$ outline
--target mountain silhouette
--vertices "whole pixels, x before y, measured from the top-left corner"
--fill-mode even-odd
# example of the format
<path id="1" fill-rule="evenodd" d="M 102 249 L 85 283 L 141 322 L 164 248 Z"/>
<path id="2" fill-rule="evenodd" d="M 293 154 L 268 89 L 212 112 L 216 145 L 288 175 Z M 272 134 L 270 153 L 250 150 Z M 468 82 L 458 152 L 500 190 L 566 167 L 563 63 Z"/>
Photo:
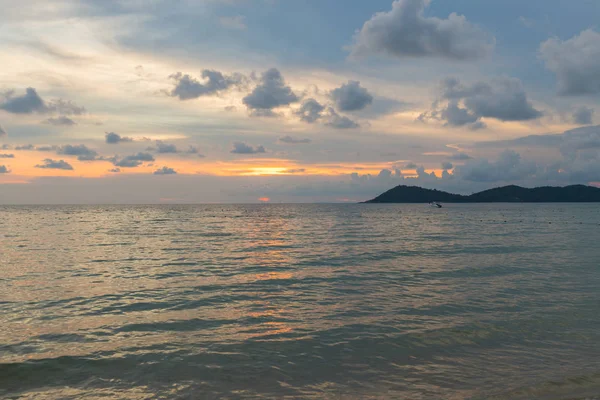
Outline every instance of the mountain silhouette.
<path id="1" fill-rule="evenodd" d="M 582 185 L 575 185 L 564 187 L 548 187 L 528 188 L 512 185 L 491 189 L 465 196 L 437 190 L 425 189 L 420 187 L 400 185 L 364 203 L 428 203 L 432 202 L 457 203 L 482 203 L 505 202 L 525 202 L 529 203 L 536 202 L 600 202 L 600 188 Z"/>

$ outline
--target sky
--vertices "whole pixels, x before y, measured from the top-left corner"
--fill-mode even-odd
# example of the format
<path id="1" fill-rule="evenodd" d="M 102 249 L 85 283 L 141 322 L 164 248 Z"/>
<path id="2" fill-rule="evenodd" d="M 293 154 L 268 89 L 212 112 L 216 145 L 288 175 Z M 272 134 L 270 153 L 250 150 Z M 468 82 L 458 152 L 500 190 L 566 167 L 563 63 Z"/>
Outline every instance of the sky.
<path id="1" fill-rule="evenodd" d="M 365 201 L 397 185 L 415 185 L 465 194 L 508 184 L 527 186 L 587 184 L 600 186 L 600 91 L 600 8 L 595 0 L 302 0 L 0 0 L 0 204 L 304 203 Z"/>

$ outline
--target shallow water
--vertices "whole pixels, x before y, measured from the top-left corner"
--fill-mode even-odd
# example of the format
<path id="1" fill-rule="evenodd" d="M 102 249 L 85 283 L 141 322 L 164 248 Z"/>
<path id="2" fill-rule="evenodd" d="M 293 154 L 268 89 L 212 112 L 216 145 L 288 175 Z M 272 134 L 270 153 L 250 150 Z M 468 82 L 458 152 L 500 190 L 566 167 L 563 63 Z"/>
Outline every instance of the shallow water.
<path id="1" fill-rule="evenodd" d="M 544 399 L 596 398 L 600 393 L 600 207 L 596 205 L 491 204 L 487 205 L 450 205 L 438 210 L 419 205 L 94 206 L 30 207 L 0 207 L 0 398 L 46 399 L 247 398 Z"/>

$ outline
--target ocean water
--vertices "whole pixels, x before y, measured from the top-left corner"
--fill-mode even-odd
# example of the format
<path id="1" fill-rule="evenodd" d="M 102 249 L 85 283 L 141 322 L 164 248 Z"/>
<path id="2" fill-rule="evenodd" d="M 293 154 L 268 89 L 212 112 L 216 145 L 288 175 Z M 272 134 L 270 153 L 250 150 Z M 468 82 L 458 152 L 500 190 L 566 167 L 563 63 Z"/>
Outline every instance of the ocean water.
<path id="1" fill-rule="evenodd" d="M 600 206 L 591 204 L 490 204 L 486 205 L 448 205 L 440 210 L 421 205 L 257 205 L 0 207 L 0 397 L 8 399 L 304 399 L 563 399 L 600 398 Z"/>

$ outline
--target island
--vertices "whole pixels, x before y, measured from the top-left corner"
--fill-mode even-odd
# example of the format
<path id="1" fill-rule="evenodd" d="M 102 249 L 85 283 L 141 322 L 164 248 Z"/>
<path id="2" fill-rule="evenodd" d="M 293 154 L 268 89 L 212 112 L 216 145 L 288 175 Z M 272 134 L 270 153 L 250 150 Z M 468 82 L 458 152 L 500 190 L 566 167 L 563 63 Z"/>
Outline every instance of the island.
<path id="1" fill-rule="evenodd" d="M 574 185 L 563 187 L 548 187 L 526 188 L 513 185 L 496 188 L 468 195 L 460 195 L 437 190 L 427 189 L 415 186 L 400 185 L 364 203 L 429 203 L 433 202 L 452 203 L 499 203 L 508 202 L 512 203 L 521 202 L 526 203 L 591 202 L 600 202 L 600 188 L 583 185 Z"/>

